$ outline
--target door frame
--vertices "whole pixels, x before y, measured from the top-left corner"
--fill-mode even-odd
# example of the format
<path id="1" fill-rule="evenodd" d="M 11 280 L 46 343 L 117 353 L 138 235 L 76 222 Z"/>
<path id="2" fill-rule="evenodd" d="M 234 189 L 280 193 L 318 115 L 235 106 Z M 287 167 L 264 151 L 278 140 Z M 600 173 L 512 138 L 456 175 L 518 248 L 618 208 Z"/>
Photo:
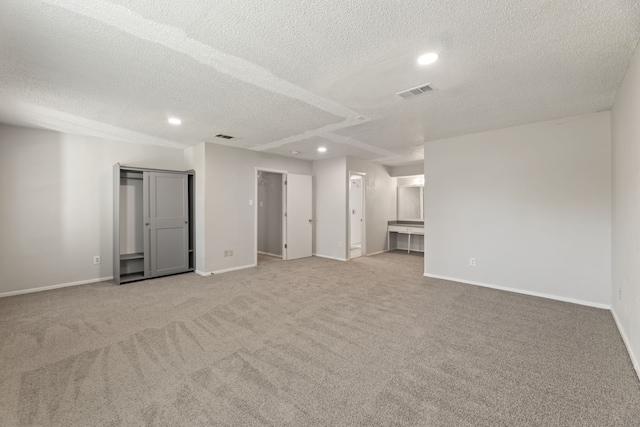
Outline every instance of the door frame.
<path id="1" fill-rule="evenodd" d="M 285 216 L 287 203 L 286 196 L 286 189 L 284 183 L 286 181 L 288 172 L 284 170 L 279 170 L 260 167 L 255 167 L 254 180 L 254 257 L 254 266 L 258 266 L 258 209 L 259 205 L 258 198 L 258 172 L 266 172 L 280 174 L 282 175 L 282 205 L 281 209 L 282 221 L 282 260 L 286 260 L 286 250 L 284 246 L 287 241 L 286 218 Z"/>
<path id="2" fill-rule="evenodd" d="M 362 213 L 362 218 L 361 227 L 362 239 L 361 256 L 366 256 L 366 204 L 366 173 L 348 170 L 348 188 L 347 219 L 348 217 L 347 224 L 347 258 L 348 260 L 352 259 L 351 256 L 351 194 L 351 175 L 358 175 L 362 177 L 362 207 L 361 205 Z"/>

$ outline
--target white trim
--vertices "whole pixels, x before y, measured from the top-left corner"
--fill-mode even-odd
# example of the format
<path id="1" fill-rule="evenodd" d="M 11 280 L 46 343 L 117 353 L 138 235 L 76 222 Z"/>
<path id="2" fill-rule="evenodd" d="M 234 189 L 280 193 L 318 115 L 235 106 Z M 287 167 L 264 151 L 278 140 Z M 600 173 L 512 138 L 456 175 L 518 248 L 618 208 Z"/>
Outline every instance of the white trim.
<path id="1" fill-rule="evenodd" d="M 269 256 L 277 258 L 282 258 L 282 255 L 279 255 L 267 252 L 259 251 L 258 250 L 258 254 L 266 255 Z"/>
<path id="2" fill-rule="evenodd" d="M 105 277 L 86 280 L 66 283 L 60 284 L 28 289 L 8 292 L 0 294 L 0 297 L 6 297 L 24 294 L 56 289 L 93 283 L 105 281 L 114 279 L 112 275 L 108 277 Z"/>
<path id="3" fill-rule="evenodd" d="M 214 271 L 209 274 L 219 274 L 234 271 L 251 268 L 257 266 L 257 264 L 251 264 L 249 265 L 235 267 L 219 270 Z"/>
<path id="4" fill-rule="evenodd" d="M 633 366 L 638 377 L 640 380 L 640 364 L 633 351 L 628 338 L 623 328 L 622 327 L 617 315 L 615 311 L 612 306 L 611 313 L 613 317 L 619 332 L 622 338 L 630 358 Z"/>
<path id="5" fill-rule="evenodd" d="M 381 251 L 375 252 L 373 253 L 365 254 L 365 256 L 372 256 L 387 252 L 389 252 L 389 250 L 383 250 Z"/>
<path id="6" fill-rule="evenodd" d="M 607 304 L 592 302 L 565 297 L 542 293 L 530 291 L 507 287 L 493 285 L 479 282 L 464 280 L 461 279 L 424 273 L 425 277 L 440 279 L 489 288 L 511 292 L 528 295 L 550 299 L 598 308 L 610 310 L 611 306 Z"/>
<path id="7" fill-rule="evenodd" d="M 317 257 L 334 260 L 345 262 L 349 260 L 344 258 L 335 257 L 313 253 L 312 255 Z"/>
<path id="8" fill-rule="evenodd" d="M 212 272 L 204 272 L 199 270 L 195 270 L 195 273 L 201 276 L 208 276 L 212 274 Z"/>

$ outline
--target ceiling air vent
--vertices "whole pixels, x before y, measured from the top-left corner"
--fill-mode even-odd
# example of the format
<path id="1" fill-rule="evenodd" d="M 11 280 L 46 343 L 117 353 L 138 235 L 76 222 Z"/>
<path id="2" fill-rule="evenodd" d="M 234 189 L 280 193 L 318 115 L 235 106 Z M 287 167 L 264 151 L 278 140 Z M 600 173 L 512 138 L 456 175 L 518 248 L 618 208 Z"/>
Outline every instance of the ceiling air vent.
<path id="1" fill-rule="evenodd" d="M 423 94 L 430 93 L 434 91 L 433 87 L 430 86 L 430 84 L 426 84 L 420 86 L 403 91 L 396 93 L 401 97 L 406 100 L 410 99 Z"/>
<path id="2" fill-rule="evenodd" d="M 215 137 L 218 138 L 226 139 L 227 140 L 234 139 L 235 137 L 223 134 L 216 134 Z"/>

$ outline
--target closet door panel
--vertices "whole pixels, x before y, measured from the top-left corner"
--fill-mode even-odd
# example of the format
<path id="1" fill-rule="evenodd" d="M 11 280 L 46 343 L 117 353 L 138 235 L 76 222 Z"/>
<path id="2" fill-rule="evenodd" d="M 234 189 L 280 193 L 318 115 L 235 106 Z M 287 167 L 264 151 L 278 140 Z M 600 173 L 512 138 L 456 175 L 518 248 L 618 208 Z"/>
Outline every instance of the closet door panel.
<path id="1" fill-rule="evenodd" d="M 162 219 L 187 218 L 187 184 L 186 175 L 154 173 L 155 191 L 155 214 L 157 219 Z"/>
<path id="2" fill-rule="evenodd" d="M 187 269 L 185 254 L 185 248 L 181 243 L 184 239 L 184 229 L 181 227 L 167 228 L 156 229 L 154 249 L 155 255 L 156 274 L 166 274 L 174 269 Z"/>
<path id="3" fill-rule="evenodd" d="M 183 272 L 188 270 L 188 239 L 189 227 L 188 222 L 189 218 L 188 211 L 188 182 L 186 174 L 180 174 L 153 172 L 149 172 L 150 184 L 149 188 L 150 192 L 149 198 L 150 208 L 150 252 L 151 276 L 158 276 Z"/>

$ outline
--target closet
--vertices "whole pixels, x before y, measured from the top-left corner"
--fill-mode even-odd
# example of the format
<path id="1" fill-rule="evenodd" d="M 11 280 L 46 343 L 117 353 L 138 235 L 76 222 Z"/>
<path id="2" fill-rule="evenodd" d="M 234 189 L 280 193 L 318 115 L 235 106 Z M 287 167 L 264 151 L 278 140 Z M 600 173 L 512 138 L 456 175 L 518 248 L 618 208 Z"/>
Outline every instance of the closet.
<path id="1" fill-rule="evenodd" d="M 194 271 L 195 266 L 194 215 L 194 170 L 185 172 L 128 167 L 122 166 L 117 163 L 114 167 L 113 234 L 114 252 L 113 273 L 114 279 L 118 284 L 172 274 Z"/>

